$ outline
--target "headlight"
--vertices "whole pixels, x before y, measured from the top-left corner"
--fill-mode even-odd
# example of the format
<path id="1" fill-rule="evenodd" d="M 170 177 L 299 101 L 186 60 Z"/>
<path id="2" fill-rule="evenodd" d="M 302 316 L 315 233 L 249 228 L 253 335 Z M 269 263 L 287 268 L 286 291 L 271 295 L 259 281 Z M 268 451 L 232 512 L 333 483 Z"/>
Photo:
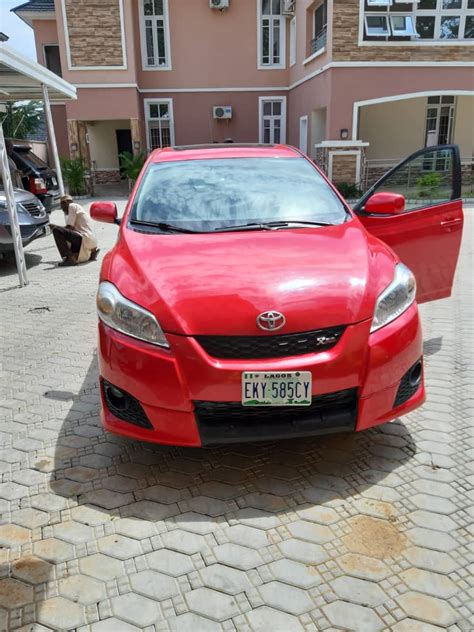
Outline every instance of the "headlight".
<path id="1" fill-rule="evenodd" d="M 395 273 L 393 281 L 390 284 L 379 296 L 376 303 L 371 329 L 371 333 L 386 325 L 394 320 L 407 310 L 410 305 L 414 302 L 416 295 L 416 282 L 413 273 L 403 264 L 398 264 L 395 268 Z"/>
<path id="2" fill-rule="evenodd" d="M 154 315 L 138 305 L 125 298 L 112 283 L 105 281 L 100 283 L 97 295 L 97 307 L 99 318 L 107 325 L 113 329 L 135 338 L 163 347 L 170 348 L 166 337 Z"/>

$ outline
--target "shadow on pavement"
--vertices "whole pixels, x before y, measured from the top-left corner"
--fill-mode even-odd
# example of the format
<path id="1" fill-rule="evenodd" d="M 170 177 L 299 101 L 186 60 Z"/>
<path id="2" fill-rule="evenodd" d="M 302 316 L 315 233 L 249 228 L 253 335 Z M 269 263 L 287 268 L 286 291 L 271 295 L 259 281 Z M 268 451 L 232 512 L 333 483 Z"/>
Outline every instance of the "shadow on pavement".
<path id="1" fill-rule="evenodd" d="M 17 275 L 17 271 L 15 257 L 13 253 L 8 253 L 7 257 L 0 257 L 0 277 L 7 277 Z M 27 269 L 33 268 L 38 265 L 42 262 L 42 256 L 34 253 L 30 253 L 25 250 L 25 260 Z"/>

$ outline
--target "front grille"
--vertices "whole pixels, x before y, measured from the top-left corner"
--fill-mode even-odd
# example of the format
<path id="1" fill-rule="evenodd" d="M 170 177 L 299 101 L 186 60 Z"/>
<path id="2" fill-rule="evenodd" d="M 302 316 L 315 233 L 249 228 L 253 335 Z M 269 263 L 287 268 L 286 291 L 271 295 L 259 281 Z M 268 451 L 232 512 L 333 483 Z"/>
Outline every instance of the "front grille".
<path id="1" fill-rule="evenodd" d="M 311 405 L 307 407 L 259 407 L 253 408 L 245 407 L 239 402 L 221 402 L 195 401 L 195 415 L 203 445 L 249 441 L 269 440 L 325 434 L 336 432 L 347 432 L 354 431 L 357 417 L 357 391 L 355 388 L 313 397 Z"/>
<path id="2" fill-rule="evenodd" d="M 102 380 L 102 388 L 106 405 L 112 414 L 119 419 L 143 428 L 152 429 L 153 427 L 149 420 L 140 403 L 132 396 L 128 393 L 114 386 L 105 380 Z M 111 394 L 111 389 L 115 388 L 122 393 L 123 401 L 119 407 Z"/>
<path id="3" fill-rule="evenodd" d="M 34 202 L 26 202 L 21 204 L 26 211 L 27 210 L 29 214 L 33 216 L 38 217 L 43 216 L 44 212 L 41 206 L 38 206 L 38 204 Z"/>
<path id="4" fill-rule="evenodd" d="M 418 366 L 421 361 L 417 361 L 404 375 L 401 380 L 396 396 L 393 407 L 395 408 L 403 404 L 411 398 L 418 390 L 421 384 L 421 379 L 415 383 L 412 378 L 414 369 Z"/>
<path id="5" fill-rule="evenodd" d="M 285 357 L 315 353 L 327 350 L 335 346 L 345 330 L 344 326 L 299 333 L 278 335 L 240 336 L 196 336 L 196 339 L 207 353 L 214 357 L 222 359 L 259 359 Z"/>

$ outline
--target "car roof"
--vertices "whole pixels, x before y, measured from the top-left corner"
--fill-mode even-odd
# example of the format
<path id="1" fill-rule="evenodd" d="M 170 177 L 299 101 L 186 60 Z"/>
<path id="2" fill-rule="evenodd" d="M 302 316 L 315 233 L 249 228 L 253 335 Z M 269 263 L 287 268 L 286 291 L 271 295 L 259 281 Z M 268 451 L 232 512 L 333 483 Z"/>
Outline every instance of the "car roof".
<path id="1" fill-rule="evenodd" d="M 300 157 L 300 153 L 294 148 L 287 145 L 279 144 L 274 145 L 262 144 L 244 144 L 230 143 L 202 145 L 177 146 L 154 150 L 149 158 L 151 162 L 175 161 L 209 159 L 228 158 L 296 158 Z"/>

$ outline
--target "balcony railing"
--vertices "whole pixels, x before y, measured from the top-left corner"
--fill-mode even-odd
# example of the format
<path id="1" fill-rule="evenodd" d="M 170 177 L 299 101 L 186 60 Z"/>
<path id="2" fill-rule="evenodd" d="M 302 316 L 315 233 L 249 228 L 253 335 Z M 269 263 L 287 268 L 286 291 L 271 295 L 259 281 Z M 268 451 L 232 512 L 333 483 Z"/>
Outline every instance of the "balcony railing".
<path id="1" fill-rule="evenodd" d="M 316 36 L 316 37 L 311 40 L 311 55 L 317 52 L 326 46 L 327 36 L 327 27 L 324 27 Z"/>

